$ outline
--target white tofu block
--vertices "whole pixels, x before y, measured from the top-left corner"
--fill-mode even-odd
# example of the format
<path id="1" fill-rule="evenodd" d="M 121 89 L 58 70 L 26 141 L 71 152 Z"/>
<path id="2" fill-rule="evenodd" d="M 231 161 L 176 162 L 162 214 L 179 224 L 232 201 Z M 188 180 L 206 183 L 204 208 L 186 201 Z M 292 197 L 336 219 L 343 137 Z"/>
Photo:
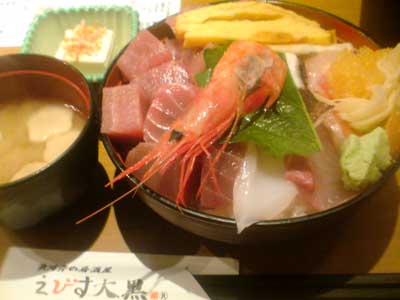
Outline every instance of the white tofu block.
<path id="1" fill-rule="evenodd" d="M 58 59 L 66 61 L 75 65 L 96 65 L 107 66 L 110 61 L 111 57 L 111 53 L 113 48 L 114 38 L 114 34 L 111 30 L 107 29 L 101 41 L 101 47 L 97 52 L 92 55 L 82 54 L 77 58 L 69 53 L 66 52 L 63 46 L 63 43 L 61 43 L 55 55 Z M 67 30 L 65 34 L 66 37 L 71 37 L 73 30 Z"/>
<path id="2" fill-rule="evenodd" d="M 72 110 L 62 105 L 58 104 L 51 104 L 40 109 L 34 112 L 29 118 L 27 123 L 29 139 L 34 142 L 42 142 L 46 140 L 50 137 L 54 135 L 63 133 L 69 131 L 72 127 L 73 118 L 73 114 Z"/>
<path id="3" fill-rule="evenodd" d="M 36 162 L 32 162 L 25 165 L 19 170 L 17 172 L 12 178 L 11 181 L 14 181 L 29 175 L 37 171 L 46 165 L 48 163 L 38 161 Z"/>
<path id="4" fill-rule="evenodd" d="M 44 152 L 44 159 L 46 162 L 50 162 L 54 160 L 70 147 L 69 146 L 76 140 L 80 133 L 80 130 L 74 129 L 65 133 L 53 136 L 47 140 Z"/>

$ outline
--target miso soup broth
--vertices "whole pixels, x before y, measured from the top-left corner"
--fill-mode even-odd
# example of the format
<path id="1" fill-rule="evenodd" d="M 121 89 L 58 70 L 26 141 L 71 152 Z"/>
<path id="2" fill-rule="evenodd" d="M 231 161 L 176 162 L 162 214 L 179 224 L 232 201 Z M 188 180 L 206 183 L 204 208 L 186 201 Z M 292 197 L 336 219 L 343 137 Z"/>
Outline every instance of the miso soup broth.
<path id="1" fill-rule="evenodd" d="M 8 183 L 26 176 L 44 167 L 58 157 L 75 141 L 82 129 L 85 123 L 85 117 L 75 108 L 57 99 L 48 99 L 28 98 L 26 99 L 12 99 L 0 102 L 0 184 Z"/>

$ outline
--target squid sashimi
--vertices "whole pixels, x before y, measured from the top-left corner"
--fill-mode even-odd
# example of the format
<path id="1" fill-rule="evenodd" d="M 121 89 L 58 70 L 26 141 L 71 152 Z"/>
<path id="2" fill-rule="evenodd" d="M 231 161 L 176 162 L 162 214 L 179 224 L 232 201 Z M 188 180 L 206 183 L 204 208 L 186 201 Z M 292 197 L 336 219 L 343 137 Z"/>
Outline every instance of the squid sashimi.
<path id="1" fill-rule="evenodd" d="M 249 144 L 245 158 L 243 167 L 235 182 L 234 188 L 233 207 L 233 211 L 239 233 L 247 227 L 259 221 L 263 220 L 274 219 L 290 207 L 298 193 L 298 189 L 294 183 L 284 178 L 285 170 L 285 166 L 283 160 L 273 158 L 264 154 L 259 155 L 259 151 L 253 144 Z"/>
<path id="2" fill-rule="evenodd" d="M 170 83 L 162 86 L 157 92 L 148 111 L 144 124 L 144 142 L 158 142 L 163 134 L 168 131 L 173 123 L 180 115 L 184 113 L 199 91 L 198 87 L 191 84 Z"/>

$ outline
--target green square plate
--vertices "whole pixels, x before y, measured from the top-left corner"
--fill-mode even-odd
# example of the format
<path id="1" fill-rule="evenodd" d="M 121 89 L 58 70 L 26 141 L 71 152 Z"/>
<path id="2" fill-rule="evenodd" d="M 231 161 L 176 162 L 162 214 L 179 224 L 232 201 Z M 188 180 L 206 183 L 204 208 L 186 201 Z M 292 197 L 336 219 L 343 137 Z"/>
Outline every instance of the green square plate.
<path id="1" fill-rule="evenodd" d="M 21 48 L 21 53 L 33 53 L 54 56 L 60 44 L 63 39 L 65 30 L 73 28 L 83 20 L 88 24 L 94 24 L 105 27 L 113 31 L 114 35 L 114 40 L 111 58 L 114 58 L 118 53 L 132 38 L 136 36 L 138 29 L 138 14 L 131 7 L 125 6 L 112 6 L 108 7 L 102 6 L 96 6 L 94 7 L 84 7 L 64 9 L 48 10 L 41 15 L 37 16 L 31 24 L 27 32 Z M 84 74 L 88 81 L 95 83 L 103 81 L 107 66 L 87 67 L 78 66 L 78 69 Z"/>

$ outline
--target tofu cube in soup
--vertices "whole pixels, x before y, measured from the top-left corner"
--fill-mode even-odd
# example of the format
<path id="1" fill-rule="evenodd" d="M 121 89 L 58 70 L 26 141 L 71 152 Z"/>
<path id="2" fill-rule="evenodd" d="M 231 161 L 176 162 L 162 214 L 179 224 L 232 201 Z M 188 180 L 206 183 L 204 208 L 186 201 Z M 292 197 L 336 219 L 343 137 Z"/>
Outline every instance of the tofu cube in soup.
<path id="1" fill-rule="evenodd" d="M 44 168 L 60 157 L 71 145 L 78 137 L 85 124 L 85 119 L 78 109 L 60 99 L 46 98 L 32 98 L 10 99 L 4 99 L 0 108 L 0 137 L 0 184 L 4 184 L 21 179 L 35 173 Z"/>

